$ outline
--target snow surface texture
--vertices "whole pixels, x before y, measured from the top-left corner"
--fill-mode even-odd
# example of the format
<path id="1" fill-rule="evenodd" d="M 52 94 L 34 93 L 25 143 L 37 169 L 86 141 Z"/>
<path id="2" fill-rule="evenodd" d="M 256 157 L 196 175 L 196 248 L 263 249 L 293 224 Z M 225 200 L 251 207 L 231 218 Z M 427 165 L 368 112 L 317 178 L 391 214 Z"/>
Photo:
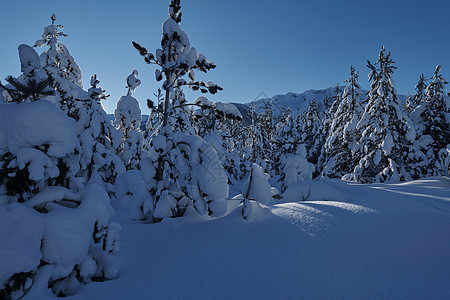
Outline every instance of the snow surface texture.
<path id="1" fill-rule="evenodd" d="M 328 185 L 352 201 L 309 201 L 291 202 L 271 205 L 262 210 L 258 221 L 243 220 L 239 207 L 224 218 L 204 222 L 198 218 L 168 219 L 159 224 L 145 225 L 130 221 L 124 213 L 117 218 L 122 220 L 121 250 L 119 254 L 122 264 L 120 276 L 116 281 L 86 284 L 72 299 L 145 299 L 151 294 L 153 298 L 230 299 L 260 299 L 337 298 L 442 299 L 450 297 L 450 237 L 447 230 L 450 226 L 450 182 L 446 179 L 426 179 L 400 184 L 378 184 L 362 185 L 339 181 L 325 181 Z"/>

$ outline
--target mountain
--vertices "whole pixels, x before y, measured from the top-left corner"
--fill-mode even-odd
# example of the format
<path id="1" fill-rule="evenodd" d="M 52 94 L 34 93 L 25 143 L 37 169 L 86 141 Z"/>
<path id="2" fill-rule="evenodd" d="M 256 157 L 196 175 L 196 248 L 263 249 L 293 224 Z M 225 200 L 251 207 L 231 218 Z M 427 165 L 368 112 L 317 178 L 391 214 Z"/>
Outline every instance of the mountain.
<path id="1" fill-rule="evenodd" d="M 290 108 L 294 115 L 296 113 L 305 111 L 311 100 L 315 99 L 320 109 L 325 112 L 335 99 L 337 94 L 337 90 L 336 87 L 329 87 L 329 88 L 317 90 L 311 89 L 300 94 L 291 92 L 286 94 L 282 94 L 276 95 L 270 98 L 264 98 L 244 104 L 233 103 L 241 112 L 244 117 L 248 114 L 250 107 L 254 105 L 256 113 L 260 113 L 264 111 L 264 107 L 267 102 L 270 101 L 274 110 L 274 114 L 277 116 L 283 107 L 285 105 Z M 398 96 L 401 103 L 403 103 L 406 99 L 406 95 L 399 95 Z M 343 85 L 340 89 L 342 94 L 345 87 Z M 363 91 L 364 94 L 368 91 Z M 363 96 L 361 100 L 365 97 Z"/>
<path id="2" fill-rule="evenodd" d="M 291 92 L 284 95 L 280 94 L 274 96 L 270 98 L 265 98 L 245 104 L 248 106 L 254 105 L 256 113 L 261 113 L 264 109 L 265 104 L 270 101 L 273 107 L 275 115 L 278 115 L 284 105 L 290 108 L 295 115 L 299 111 L 304 111 L 308 106 L 311 100 L 315 99 L 317 103 L 319 108 L 323 111 L 327 110 L 328 105 L 331 105 L 335 99 L 337 92 L 336 86 L 320 90 L 308 90 L 300 94 Z"/>

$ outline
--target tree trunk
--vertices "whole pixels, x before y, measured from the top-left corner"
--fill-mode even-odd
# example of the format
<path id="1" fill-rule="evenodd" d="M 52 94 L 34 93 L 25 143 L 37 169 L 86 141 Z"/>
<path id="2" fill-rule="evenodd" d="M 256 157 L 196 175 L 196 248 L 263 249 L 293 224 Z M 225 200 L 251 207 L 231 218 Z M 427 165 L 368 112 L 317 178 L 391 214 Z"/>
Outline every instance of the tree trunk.
<path id="1" fill-rule="evenodd" d="M 168 115 L 169 111 L 168 110 L 169 106 L 169 102 L 170 92 L 168 88 L 164 91 L 166 92 L 165 99 L 164 107 L 163 122 L 163 127 L 167 126 L 168 122 Z M 166 78 L 168 78 L 167 76 L 166 74 Z"/>

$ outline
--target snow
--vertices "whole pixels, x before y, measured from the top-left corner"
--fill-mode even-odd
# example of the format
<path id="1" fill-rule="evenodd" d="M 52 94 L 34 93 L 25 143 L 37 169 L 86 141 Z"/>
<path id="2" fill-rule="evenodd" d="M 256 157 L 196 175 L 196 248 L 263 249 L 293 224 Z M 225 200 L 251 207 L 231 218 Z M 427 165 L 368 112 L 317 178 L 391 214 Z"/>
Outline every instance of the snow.
<path id="1" fill-rule="evenodd" d="M 194 102 L 194 104 L 198 105 L 199 106 L 203 109 L 213 108 L 214 107 L 214 103 L 205 97 L 203 96 L 198 96 Z"/>
<path id="2" fill-rule="evenodd" d="M 26 165 L 29 164 L 28 168 L 29 174 L 29 179 L 37 181 L 41 180 L 45 177 L 55 178 L 59 175 L 59 171 L 57 167 L 46 154 L 39 150 L 31 148 L 22 148 L 17 153 L 17 165 L 21 170 L 26 168 Z"/>
<path id="3" fill-rule="evenodd" d="M 114 112 L 115 120 L 115 125 L 118 126 L 120 125 L 124 127 L 128 127 L 131 125 L 140 126 L 142 120 L 141 111 L 139 106 L 139 102 L 135 98 L 130 95 L 125 95 L 120 98 L 117 103 L 117 106 Z"/>
<path id="4" fill-rule="evenodd" d="M 86 285 L 74 296 L 67 299 L 140 299 L 148 297 L 150 292 L 153 298 L 238 299 L 249 298 L 276 299 L 321 298 L 404 298 L 413 299 L 448 298 L 450 294 L 450 272 L 450 239 L 447 229 L 450 225 L 450 183 L 437 178 L 431 178 L 399 184 L 376 184 L 364 185 L 338 181 L 327 181 L 326 184 L 349 197 L 350 201 L 313 201 L 291 202 L 270 205 L 261 212 L 261 218 L 256 221 L 248 222 L 242 218 L 239 207 L 224 218 L 206 221 L 198 217 L 178 219 L 168 219 L 161 223 L 149 225 L 129 221 L 125 214 L 117 216 L 123 226 L 121 241 L 122 247 L 119 256 L 122 265 L 119 279 L 111 281 Z"/>
<path id="5" fill-rule="evenodd" d="M 281 200 L 277 201 L 273 201 L 272 203 L 286 202 L 307 201 L 305 200 L 314 201 L 326 200 L 335 201 L 348 201 L 349 197 L 343 194 L 331 186 L 327 182 L 315 181 L 303 181 L 289 186 L 283 194 Z"/>
<path id="6" fill-rule="evenodd" d="M 48 150 L 46 154 L 57 157 L 62 157 L 69 153 L 73 152 L 77 145 L 77 140 L 76 123 L 61 110 L 53 104 L 45 100 L 41 100 L 30 103 L 25 103 L 20 105 L 10 104 L 0 104 L 0 154 L 6 151 L 16 153 L 23 148 L 34 148 L 32 147 L 48 144 Z M 26 115 L 26 118 L 21 117 Z"/>
<path id="7" fill-rule="evenodd" d="M 51 283 L 55 283 L 52 287 L 56 295 L 61 290 L 68 294 L 75 293 L 81 285 L 75 278 L 77 268 L 83 281 L 89 282 L 93 275 L 110 279 L 117 277 L 118 264 L 113 262 L 106 254 L 115 252 L 120 249 L 117 241 L 120 225 L 108 222 L 114 212 L 107 194 L 101 187 L 95 184 L 90 184 L 82 192 L 75 194 L 61 187 L 49 187 L 38 194 L 24 205 L 16 202 L 0 206 L 0 262 L 0 286 L 3 287 L 9 280 L 12 275 L 22 272 L 37 272 L 37 276 L 31 276 L 30 281 L 26 286 L 40 282 L 40 286 L 33 288 L 37 294 L 49 292 L 45 288 Z M 46 213 L 40 213 L 34 209 L 35 207 L 45 208 Z M 66 201 L 72 201 L 70 206 L 66 205 Z M 45 270 L 40 268 L 49 265 Z M 47 275 L 39 274 L 43 272 Z"/>
<path id="8" fill-rule="evenodd" d="M 17 272 L 29 272 L 35 270 L 39 264 L 42 256 L 40 249 L 41 242 L 44 232 L 44 228 L 40 214 L 30 209 L 22 207 L 19 203 L 15 203 L 5 206 L 0 206 L 0 273 L 0 286 L 3 286 L 8 280 L 10 276 Z"/>
<path id="9" fill-rule="evenodd" d="M 21 66 L 21 71 L 25 74 L 30 74 L 30 72 L 37 69 L 41 69 L 41 65 L 39 56 L 35 50 L 31 47 L 25 44 L 22 44 L 18 47 Z"/>
<path id="10" fill-rule="evenodd" d="M 133 92 L 137 87 L 141 85 L 141 80 L 137 78 L 138 74 L 138 72 L 137 70 L 133 70 L 133 71 L 127 78 L 127 85 L 129 89 L 128 94 L 129 95 L 130 95 L 132 90 Z"/>

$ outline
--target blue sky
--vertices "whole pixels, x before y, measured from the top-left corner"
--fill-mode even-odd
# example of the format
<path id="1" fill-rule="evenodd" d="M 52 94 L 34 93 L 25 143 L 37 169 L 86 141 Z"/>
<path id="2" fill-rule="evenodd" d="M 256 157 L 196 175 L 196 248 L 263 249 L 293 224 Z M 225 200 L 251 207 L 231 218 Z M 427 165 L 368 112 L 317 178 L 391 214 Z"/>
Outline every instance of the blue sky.
<path id="1" fill-rule="evenodd" d="M 263 92 L 269 96 L 291 92 L 299 93 L 309 89 L 320 89 L 344 83 L 349 74 L 350 64 L 360 71 L 360 82 L 363 88 L 368 88 L 366 60 L 375 61 L 382 45 L 391 51 L 397 67 L 394 77 L 399 93 L 413 92 L 420 74 L 430 78 L 437 64 L 442 64 L 444 77 L 450 80 L 450 2 L 446 0 L 413 1 L 395 0 L 363 1 L 292 1 L 288 0 L 266 1 L 213 1 L 202 0 L 190 1 L 182 0 L 183 19 L 181 26 L 187 33 L 193 47 L 217 64 L 218 68 L 198 78 L 216 81 L 225 90 L 209 98 L 214 101 L 247 102 L 253 100 Z M 132 39 L 153 51 L 159 46 L 162 22 L 167 18 L 168 0 L 98 1 L 25 1 L 1 1 L 0 22 L 2 30 L 0 80 L 9 75 L 20 75 L 20 69 L 17 50 L 18 45 L 24 43 L 32 45 L 41 35 L 44 26 L 50 24 L 50 16 L 54 11 L 58 16 L 57 23 L 63 24 L 69 37 L 62 39 L 82 69 L 84 83 L 87 88 L 90 75 L 97 74 L 102 86 L 112 96 L 103 104 L 109 113 L 113 112 L 117 99 L 126 92 L 125 78 L 134 69 L 138 70 L 142 84 L 134 95 L 142 104 L 142 113 L 148 113 L 145 104 L 146 98 L 152 98 L 159 85 L 154 78 L 154 67 L 145 64 L 131 44 Z M 193 101 L 199 93 L 187 92 L 188 100 Z"/>

